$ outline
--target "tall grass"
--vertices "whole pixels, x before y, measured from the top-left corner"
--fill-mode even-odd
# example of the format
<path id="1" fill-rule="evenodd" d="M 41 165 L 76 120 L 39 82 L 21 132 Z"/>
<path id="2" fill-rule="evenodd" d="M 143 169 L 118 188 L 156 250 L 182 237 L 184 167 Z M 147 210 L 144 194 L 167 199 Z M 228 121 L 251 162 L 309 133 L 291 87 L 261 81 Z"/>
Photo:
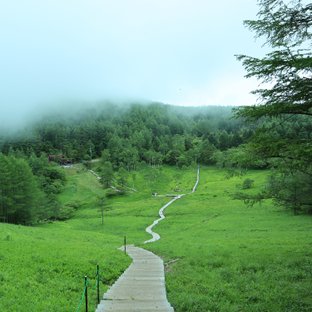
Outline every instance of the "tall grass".
<path id="1" fill-rule="evenodd" d="M 312 304 L 310 293 L 311 288 L 312 228 L 311 218 L 307 216 L 295 216 L 273 206 L 270 200 L 248 209 L 241 201 L 231 199 L 231 194 L 241 187 L 244 179 L 249 178 L 255 180 L 254 187 L 243 192 L 256 192 L 265 183 L 266 172 L 257 171 L 249 172 L 246 176 L 227 179 L 224 171 L 214 168 L 202 168 L 198 191 L 179 200 L 165 210 L 166 219 L 158 224 L 155 229 L 161 236 L 161 240 L 144 246 L 164 258 L 166 265 L 166 279 L 169 300 L 177 311 L 311 311 Z M 65 222 L 56 222 L 33 227 L 28 227 L 0 224 L 0 311 L 75 311 L 79 302 L 83 288 L 83 277 L 87 273 L 94 288 L 95 267 L 98 262 L 101 269 L 101 289 L 103 293 L 130 263 L 130 259 L 117 249 L 123 242 L 123 236 L 127 235 L 127 242 L 140 245 L 150 237 L 144 230 L 157 217 L 159 208 L 170 199 L 163 197 L 152 197 L 153 191 L 161 194 L 188 193 L 196 181 L 196 168 L 180 169 L 170 167 L 156 168 L 143 167 L 129 177 L 128 183 L 139 191 L 110 198 L 104 208 L 104 222 L 102 226 L 99 197 L 103 197 L 104 191 L 97 179 L 82 167 L 66 169 L 68 183 L 60 198 L 63 204 L 77 208 L 74 218 Z M 95 306 L 95 291 L 90 290 L 90 310 Z"/>
<path id="2" fill-rule="evenodd" d="M 197 192 L 184 198 L 168 209 L 166 222 L 159 225 L 158 230 L 163 239 L 148 248 L 163 256 L 167 264 L 167 288 L 170 301 L 177 311 L 312 311 L 311 291 L 312 287 L 312 221 L 310 216 L 297 216 L 275 207 L 268 201 L 249 209 L 243 202 L 231 199 L 231 194 L 236 192 L 246 178 L 254 179 L 255 187 L 245 192 L 257 192 L 265 182 L 267 172 L 251 171 L 246 176 L 227 179 L 224 171 L 211 168 L 202 168 L 201 179 Z"/>

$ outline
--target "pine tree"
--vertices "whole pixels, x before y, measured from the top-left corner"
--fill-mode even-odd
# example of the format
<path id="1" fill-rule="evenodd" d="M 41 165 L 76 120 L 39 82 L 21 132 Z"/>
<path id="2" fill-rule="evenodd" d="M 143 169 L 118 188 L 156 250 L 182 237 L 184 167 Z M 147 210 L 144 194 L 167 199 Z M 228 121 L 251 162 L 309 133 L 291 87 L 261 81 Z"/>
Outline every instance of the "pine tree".
<path id="1" fill-rule="evenodd" d="M 301 210 L 312 211 L 310 197 L 301 192 L 298 198 L 297 180 L 305 181 L 307 187 L 301 186 L 301 190 L 310 191 L 312 172 L 312 144 L 310 135 L 306 131 L 306 124 L 310 129 L 312 125 L 312 55 L 311 50 L 312 28 L 312 4 L 299 0 L 286 2 L 281 0 L 258 0 L 260 8 L 258 15 L 259 20 L 249 20 L 244 22 L 246 26 L 256 33 L 256 37 L 264 37 L 266 43 L 272 50 L 262 58 L 258 58 L 242 55 L 237 57 L 242 62 L 247 72 L 246 77 L 255 77 L 265 86 L 253 92 L 259 96 L 260 104 L 251 106 L 239 108 L 236 113 L 238 117 L 243 117 L 249 120 L 259 120 L 264 121 L 254 136 L 250 145 L 257 156 L 272 162 L 274 159 L 274 167 L 278 169 L 274 183 L 274 192 L 268 192 L 277 202 L 290 206 L 297 212 Z M 296 132 L 288 131 L 297 125 L 300 125 Z"/>
<path id="2" fill-rule="evenodd" d="M 0 155 L 0 192 L 1 212 L 2 218 L 5 222 L 24 224 L 29 224 L 37 221 L 39 211 L 40 203 L 44 196 L 38 185 L 38 183 L 29 166 L 26 160 L 13 157 L 14 156 L 6 156 Z"/>
<path id="3" fill-rule="evenodd" d="M 106 161 L 101 168 L 101 180 L 100 180 L 102 184 L 103 184 L 105 188 L 109 188 L 111 186 L 113 178 L 114 178 L 114 173 L 112 163 L 108 161 Z"/>
<path id="4" fill-rule="evenodd" d="M 247 73 L 246 77 L 255 77 L 261 82 L 270 84 L 270 87 L 256 90 L 253 92 L 258 95 L 262 101 L 262 105 L 258 105 L 239 109 L 238 115 L 249 118 L 259 118 L 264 116 L 297 115 L 305 115 L 312 116 L 312 78 L 311 74 L 312 70 L 312 55 L 311 51 L 312 27 L 312 4 L 303 4 L 302 0 L 292 1 L 288 4 L 284 1 L 278 0 L 259 0 L 260 10 L 258 14 L 259 20 L 249 20 L 245 21 L 245 25 L 256 33 L 256 37 L 264 37 L 267 45 L 271 47 L 272 51 L 268 53 L 265 57 L 261 59 L 244 55 L 239 55 L 238 59 L 242 61 Z"/>

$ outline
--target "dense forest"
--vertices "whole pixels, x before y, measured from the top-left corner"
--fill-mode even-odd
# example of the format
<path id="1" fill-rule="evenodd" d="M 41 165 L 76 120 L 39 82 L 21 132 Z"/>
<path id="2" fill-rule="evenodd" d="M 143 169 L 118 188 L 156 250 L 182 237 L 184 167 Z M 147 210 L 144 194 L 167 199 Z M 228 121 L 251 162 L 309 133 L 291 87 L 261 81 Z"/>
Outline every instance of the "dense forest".
<path id="1" fill-rule="evenodd" d="M 74 211 L 73 207 L 60 207 L 57 201 L 56 196 L 61 190 L 65 182 L 65 177 L 59 165 L 83 162 L 88 166 L 89 161 L 96 158 L 101 158 L 103 164 L 101 173 L 106 186 L 110 185 L 114 170 L 121 172 L 135 170 L 141 163 L 153 166 L 159 166 L 163 164 L 178 166 L 180 168 L 196 163 L 207 164 L 220 164 L 224 165 L 225 161 L 220 160 L 227 151 L 237 147 L 248 140 L 254 132 L 253 127 L 246 127 L 241 120 L 232 118 L 232 107 L 187 108 L 183 107 L 174 107 L 157 103 L 143 104 L 135 104 L 123 106 L 107 104 L 84 110 L 71 110 L 71 116 L 67 113 L 45 117 L 31 125 L 21 133 L 16 133 L 12 136 L 1 138 L 1 169 L 0 174 L 1 186 L 1 220 L 16 223 L 29 223 L 41 220 L 62 219 L 70 216 Z M 20 192 L 15 192 L 16 187 Z"/>
<path id="2" fill-rule="evenodd" d="M 243 55 L 239 55 L 238 58 L 246 69 L 246 78 L 253 77 L 260 82 L 259 89 L 252 91 L 259 96 L 259 105 L 238 108 L 237 115 L 249 121 L 260 121 L 259 126 L 249 145 L 250 155 L 255 155 L 265 160 L 273 171 L 266 190 L 249 200 L 255 201 L 267 198 L 273 198 L 277 204 L 291 208 L 295 214 L 303 212 L 312 213 L 312 139 L 311 135 L 312 125 L 312 55 L 311 51 L 312 27 L 312 4 L 305 1 L 299 1 L 260 0 L 259 5 L 258 19 L 244 21 L 245 25 L 254 33 L 256 38 L 261 38 L 269 49 L 268 53 L 262 58 Z"/>
<path id="3" fill-rule="evenodd" d="M 103 153 L 115 168 L 124 167 L 130 170 L 135 168 L 137 163 L 144 162 L 154 165 L 165 164 L 183 166 L 198 161 L 205 164 L 213 163 L 212 153 L 217 149 L 223 151 L 229 148 L 238 146 L 252 136 L 252 129 L 243 125 L 241 121 L 232 118 L 231 108 L 227 107 L 197 108 L 178 108 L 159 104 L 141 105 L 137 104 L 126 107 L 120 107 L 113 105 L 106 105 L 81 112 L 74 112 L 72 117 L 54 116 L 43 119 L 35 124 L 28 131 L 29 135 L 22 134 L 6 140 L 2 140 L 1 151 L 5 154 L 20 152 L 28 156 L 32 154 L 39 156 L 43 153 L 57 155 L 63 155 L 74 162 L 101 157 Z"/>
<path id="4" fill-rule="evenodd" d="M 311 211 L 311 196 L 309 190 L 312 180 L 306 165 L 311 155 L 301 149 L 305 141 L 309 145 L 311 141 L 312 126 L 308 116 L 295 116 L 286 119 L 280 116 L 263 118 L 255 122 L 246 122 L 241 118 L 235 118 L 232 107 L 213 107 L 199 108 L 177 107 L 156 103 L 149 104 L 131 104 L 122 106 L 111 104 L 105 104 L 83 110 L 71 110 L 70 114 L 48 115 L 30 125 L 21 132 L 1 138 L 0 170 L 1 190 L 0 196 L 1 220 L 6 222 L 28 224 L 50 220 L 61 220 L 71 217 L 77 207 L 62 207 L 56 198 L 67 181 L 61 166 L 81 162 L 89 168 L 91 159 L 100 159 L 101 167 L 99 173 L 102 177 L 103 187 L 110 187 L 116 179 L 124 185 L 126 176 L 143 164 L 154 166 L 169 165 L 183 168 L 194 164 L 213 165 L 228 168 L 229 176 L 243 174 L 246 169 L 272 169 L 272 174 L 265 189 L 260 194 L 247 196 L 239 193 L 235 194 L 235 198 L 242 199 L 249 204 L 268 198 L 274 198 L 276 203 L 292 209 L 295 213 Z"/>
<path id="5" fill-rule="evenodd" d="M 258 81 L 269 85 L 254 91 L 259 97 L 261 105 L 247 106 L 236 109 L 233 116 L 232 107 L 212 107 L 198 108 L 174 107 L 157 103 L 146 104 L 116 105 L 109 103 L 81 111 L 70 109 L 53 116 L 48 116 L 34 123 L 22 132 L 0 137 L 0 177 L 1 187 L 0 191 L 1 219 L 8 222 L 19 223 L 27 223 L 67 217 L 72 211 L 65 213 L 58 204 L 56 195 L 66 182 L 61 170 L 56 164 L 68 164 L 83 161 L 88 167 L 88 162 L 99 157 L 103 166 L 102 176 L 113 176 L 114 172 L 121 170 L 128 171 L 134 170 L 142 163 L 152 166 L 170 165 L 182 168 L 195 163 L 228 167 L 231 172 L 229 176 L 243 173 L 247 168 L 272 170 L 267 186 L 260 194 L 250 195 L 235 194 L 235 198 L 240 198 L 251 204 L 271 197 L 277 204 L 291 209 L 295 213 L 312 213 L 312 121 L 312 82 L 311 73 L 312 63 L 311 44 L 312 6 L 298 1 L 291 5 L 275 0 L 259 1 L 260 8 L 257 20 L 245 21 L 245 25 L 259 37 L 264 38 L 267 46 L 272 50 L 262 58 L 241 55 L 237 56 L 247 71 L 246 77 L 256 77 Z M 110 180 L 106 178 L 106 186 L 110 185 Z"/>

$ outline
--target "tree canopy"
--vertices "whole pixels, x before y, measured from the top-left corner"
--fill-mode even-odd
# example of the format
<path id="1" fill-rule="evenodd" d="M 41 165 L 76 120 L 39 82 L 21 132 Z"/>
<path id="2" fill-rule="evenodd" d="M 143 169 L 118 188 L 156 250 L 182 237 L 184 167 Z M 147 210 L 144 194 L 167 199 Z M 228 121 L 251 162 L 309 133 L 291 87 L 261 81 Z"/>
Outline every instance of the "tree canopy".
<path id="1" fill-rule="evenodd" d="M 38 156 L 42 153 L 57 155 L 63 155 L 74 162 L 96 158 L 103 157 L 112 164 L 114 171 L 122 167 L 129 171 L 136 169 L 137 165 L 143 162 L 153 166 L 158 166 L 162 164 L 177 165 L 181 167 L 189 165 L 193 162 L 212 163 L 212 155 L 215 149 L 225 150 L 231 147 L 237 146 L 248 138 L 253 133 L 252 126 L 245 127 L 241 120 L 232 119 L 232 107 L 188 108 L 178 108 L 157 103 L 152 103 L 148 105 L 134 104 L 121 108 L 116 105 L 110 105 L 108 110 L 106 105 L 78 113 L 73 112 L 71 117 L 65 116 L 56 116 L 42 119 L 42 121 L 32 125 L 30 133 L 4 139 L 1 148 L 2 152 L 6 154 L 11 150 L 20 150 L 27 155 L 34 153 Z"/>
<path id="2" fill-rule="evenodd" d="M 256 37 L 260 37 L 265 39 L 265 43 L 272 49 L 264 58 L 257 58 L 240 54 L 238 58 L 243 64 L 247 72 L 246 77 L 256 77 L 261 83 L 268 83 L 269 87 L 256 90 L 253 92 L 258 95 L 261 101 L 261 105 L 256 105 L 238 110 L 238 115 L 249 118 L 259 118 L 265 116 L 280 116 L 281 114 L 298 115 L 296 114 L 312 116 L 312 78 L 311 74 L 312 66 L 311 40 L 312 36 L 312 3 L 304 4 L 301 0 L 287 2 L 279 0 L 258 0 L 260 8 L 258 15 L 259 20 L 248 20 L 244 23 L 250 30 L 255 32 Z"/>
<path id="3" fill-rule="evenodd" d="M 270 162 L 271 167 L 275 169 L 274 179 L 271 178 L 271 187 L 267 193 L 279 203 L 293 208 L 295 212 L 302 210 L 312 212 L 312 199 L 305 194 L 312 186 L 311 180 L 312 172 L 312 139 L 311 135 L 312 123 L 312 55 L 311 51 L 312 27 L 312 4 L 299 0 L 294 1 L 268 0 L 261 0 L 257 2 L 260 8 L 257 20 L 248 20 L 244 23 L 249 29 L 255 32 L 256 37 L 261 37 L 265 39 L 265 44 L 272 49 L 262 59 L 239 54 L 238 58 L 247 71 L 246 77 L 256 77 L 263 87 L 254 91 L 259 97 L 259 103 L 252 106 L 239 108 L 236 112 L 237 116 L 250 120 L 261 120 L 261 125 L 257 130 L 250 143 L 254 155 Z M 298 197 L 298 180 L 304 181 L 305 187 L 301 186 L 301 193 Z"/>
<path id="4" fill-rule="evenodd" d="M 66 219 L 70 215 L 70 211 L 61 208 L 56 196 L 62 189 L 65 179 L 65 175 L 59 168 L 48 163 L 47 158 L 43 156 L 37 157 L 33 154 L 29 157 L 22 155 L 4 155 L 0 153 L 0 221 L 21 224 L 32 224 L 42 220 Z"/>

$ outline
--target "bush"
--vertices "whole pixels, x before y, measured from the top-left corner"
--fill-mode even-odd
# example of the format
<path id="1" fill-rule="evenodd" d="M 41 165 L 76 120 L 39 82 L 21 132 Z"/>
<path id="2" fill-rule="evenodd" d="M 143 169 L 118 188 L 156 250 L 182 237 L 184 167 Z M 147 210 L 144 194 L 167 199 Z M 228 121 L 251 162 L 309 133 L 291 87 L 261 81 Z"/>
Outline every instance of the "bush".
<path id="1" fill-rule="evenodd" d="M 242 189 L 248 189 L 252 188 L 254 184 L 254 180 L 248 178 L 244 180 L 242 185 Z"/>

